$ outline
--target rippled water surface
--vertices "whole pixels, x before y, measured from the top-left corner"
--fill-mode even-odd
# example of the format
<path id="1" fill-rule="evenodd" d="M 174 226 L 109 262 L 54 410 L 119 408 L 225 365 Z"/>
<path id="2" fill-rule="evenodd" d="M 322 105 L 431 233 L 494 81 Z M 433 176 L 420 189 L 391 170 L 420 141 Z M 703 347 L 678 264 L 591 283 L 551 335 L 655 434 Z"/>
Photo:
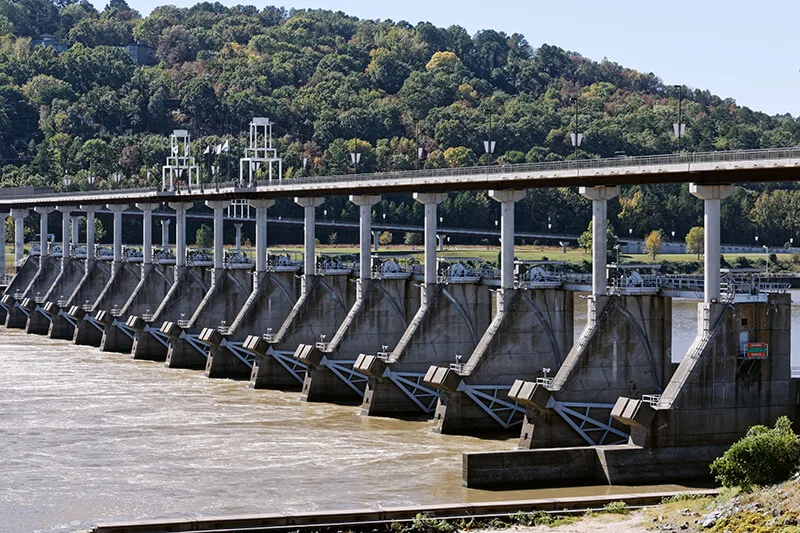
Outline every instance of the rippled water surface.
<path id="1" fill-rule="evenodd" d="M 630 491 L 627 487 L 598 487 L 536 491 L 489 492 L 463 489 L 460 485 L 461 452 L 514 449 L 516 439 L 490 440 L 438 435 L 430 432 L 430 423 L 359 417 L 356 407 L 301 403 L 297 393 L 248 389 L 243 382 L 206 379 L 200 372 L 165 369 L 162 364 L 131 360 L 127 355 L 101 353 L 96 349 L 0 329 L 0 532 L 70 531 L 108 520 L 384 506 L 507 499 Z M 696 303 L 684 301 L 688 318 L 675 321 L 676 339 L 692 341 Z M 585 315 L 585 301 L 576 304 L 576 315 Z M 800 321 L 800 308 L 794 307 L 794 325 Z M 681 352 L 676 341 L 672 352 Z"/>

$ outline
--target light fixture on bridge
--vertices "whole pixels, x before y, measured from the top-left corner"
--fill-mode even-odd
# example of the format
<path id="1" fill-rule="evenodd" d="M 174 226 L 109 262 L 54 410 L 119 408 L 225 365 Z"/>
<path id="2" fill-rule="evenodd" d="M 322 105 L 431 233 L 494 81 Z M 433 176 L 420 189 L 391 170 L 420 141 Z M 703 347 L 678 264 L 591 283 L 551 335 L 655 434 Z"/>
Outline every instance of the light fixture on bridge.
<path id="1" fill-rule="evenodd" d="M 578 160 L 578 149 L 581 145 L 582 142 L 583 134 L 579 132 L 578 113 L 578 97 L 572 97 L 571 99 L 574 104 L 574 132 L 571 133 L 571 142 L 574 149 L 574 159 Z"/>
<path id="2" fill-rule="evenodd" d="M 96 182 L 96 176 L 92 175 L 87 177 L 87 182 L 88 184 L 93 186 Z"/>
<path id="3" fill-rule="evenodd" d="M 361 158 L 361 153 L 359 152 L 350 152 L 351 162 L 354 167 L 354 173 L 358 174 L 358 166 L 360 162 Z"/>
<path id="4" fill-rule="evenodd" d="M 682 122 L 682 85 L 676 85 L 674 86 L 678 91 L 678 122 L 673 125 L 673 133 L 677 139 L 678 145 L 678 154 L 681 150 L 681 141 L 685 133 L 686 124 Z"/>

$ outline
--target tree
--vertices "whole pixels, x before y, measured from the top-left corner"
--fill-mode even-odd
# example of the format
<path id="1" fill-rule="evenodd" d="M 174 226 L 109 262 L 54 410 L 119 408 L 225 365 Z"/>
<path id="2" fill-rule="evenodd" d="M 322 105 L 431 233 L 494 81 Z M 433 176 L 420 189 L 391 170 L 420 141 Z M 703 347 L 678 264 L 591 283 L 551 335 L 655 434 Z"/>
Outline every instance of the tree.
<path id="1" fill-rule="evenodd" d="M 382 246 L 387 246 L 391 244 L 393 239 L 392 233 L 388 231 L 385 231 L 380 234 L 379 239 L 379 244 Z"/>
<path id="2" fill-rule="evenodd" d="M 406 232 L 404 236 L 404 244 L 408 245 L 413 247 L 418 246 L 423 244 L 423 239 L 421 233 L 411 232 Z"/>
<path id="3" fill-rule="evenodd" d="M 202 224 L 196 231 L 195 241 L 195 245 L 200 248 L 209 249 L 213 247 L 213 233 L 210 227 L 206 224 Z"/>
<path id="4" fill-rule="evenodd" d="M 95 216 L 94 221 L 94 236 L 95 242 L 100 242 L 105 236 L 107 232 L 103 224 L 99 218 Z M 86 217 L 81 217 L 78 222 L 79 240 L 84 243 L 86 239 L 86 233 L 87 221 Z"/>
<path id="5" fill-rule="evenodd" d="M 581 234 L 578 239 L 578 245 L 588 253 L 592 249 L 593 237 L 593 223 L 590 221 L 586 231 Z M 610 254 L 614 249 L 618 242 L 618 238 L 611 226 L 607 221 L 606 239 L 607 251 Z"/>
<path id="6" fill-rule="evenodd" d="M 704 250 L 704 228 L 702 227 L 696 226 L 691 228 L 686 236 L 685 240 L 687 248 L 687 253 L 696 254 L 699 261 L 700 257 Z"/>
<path id="7" fill-rule="evenodd" d="M 328 236 L 328 244 L 331 245 L 336 245 L 338 242 L 338 233 L 336 232 L 331 232 Z"/>
<path id="8" fill-rule="evenodd" d="M 663 236 L 661 230 L 652 230 L 648 235 L 645 240 L 645 249 L 648 255 L 652 261 L 655 261 L 657 256 L 661 251 L 662 246 L 663 242 Z"/>

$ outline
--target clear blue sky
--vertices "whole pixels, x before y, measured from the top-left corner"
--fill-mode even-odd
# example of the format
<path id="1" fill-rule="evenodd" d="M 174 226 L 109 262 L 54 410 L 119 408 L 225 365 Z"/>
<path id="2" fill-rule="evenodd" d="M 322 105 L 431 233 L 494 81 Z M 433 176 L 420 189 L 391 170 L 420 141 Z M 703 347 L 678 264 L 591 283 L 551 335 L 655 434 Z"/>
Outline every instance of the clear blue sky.
<path id="1" fill-rule="evenodd" d="M 359 18 L 405 20 L 413 24 L 425 19 L 438 26 L 461 25 L 472 34 L 483 28 L 525 35 L 531 46 L 538 47 L 543 43 L 554 44 L 596 60 L 607 58 L 624 66 L 655 74 L 668 84 L 681 84 L 735 99 L 738 104 L 772 114 L 800 114 L 800 39 L 797 25 L 800 20 L 800 3 L 796 0 L 678 0 L 654 2 L 646 0 L 548 0 L 511 0 L 507 1 L 475 0 L 404 0 L 391 2 L 371 0 L 293 0 L 273 3 L 288 8 L 319 8 L 339 10 Z M 186 7 L 197 3 L 191 0 L 128 0 L 130 6 L 146 15 L 155 7 L 166 3 Z M 233 5 L 249 2 L 222 0 L 222 4 Z M 95 0 L 96 6 L 104 5 L 103 0 Z M 254 4 L 260 7 L 272 2 Z"/>

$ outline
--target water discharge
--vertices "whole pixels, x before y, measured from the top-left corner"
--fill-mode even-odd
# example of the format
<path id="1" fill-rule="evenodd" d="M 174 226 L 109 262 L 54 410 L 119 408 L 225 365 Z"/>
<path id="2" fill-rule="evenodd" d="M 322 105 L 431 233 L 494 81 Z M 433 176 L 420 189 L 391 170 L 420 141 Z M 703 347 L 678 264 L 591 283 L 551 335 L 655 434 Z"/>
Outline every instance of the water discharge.
<path id="1" fill-rule="evenodd" d="M 491 440 L 433 434 L 429 422 L 359 417 L 354 406 L 300 403 L 298 393 L 247 389 L 246 383 L 204 378 L 200 372 L 165 369 L 162 364 L 130 360 L 128 355 L 108 354 L 69 343 L 0 328 L 0 449 L 4 450 L 0 470 L 0 530 L 8 533 L 71 531 L 101 520 L 277 512 L 544 497 L 631 491 L 630 487 L 596 487 L 531 491 L 492 492 L 463 489 L 460 484 L 461 453 L 465 451 L 514 449 L 516 439 Z M 675 339 L 691 343 L 696 323 L 694 302 L 675 302 Z M 585 321 L 585 300 L 576 304 L 576 329 Z M 800 331 L 800 306 L 793 309 L 794 332 Z M 674 343 L 674 353 L 685 350 Z"/>

